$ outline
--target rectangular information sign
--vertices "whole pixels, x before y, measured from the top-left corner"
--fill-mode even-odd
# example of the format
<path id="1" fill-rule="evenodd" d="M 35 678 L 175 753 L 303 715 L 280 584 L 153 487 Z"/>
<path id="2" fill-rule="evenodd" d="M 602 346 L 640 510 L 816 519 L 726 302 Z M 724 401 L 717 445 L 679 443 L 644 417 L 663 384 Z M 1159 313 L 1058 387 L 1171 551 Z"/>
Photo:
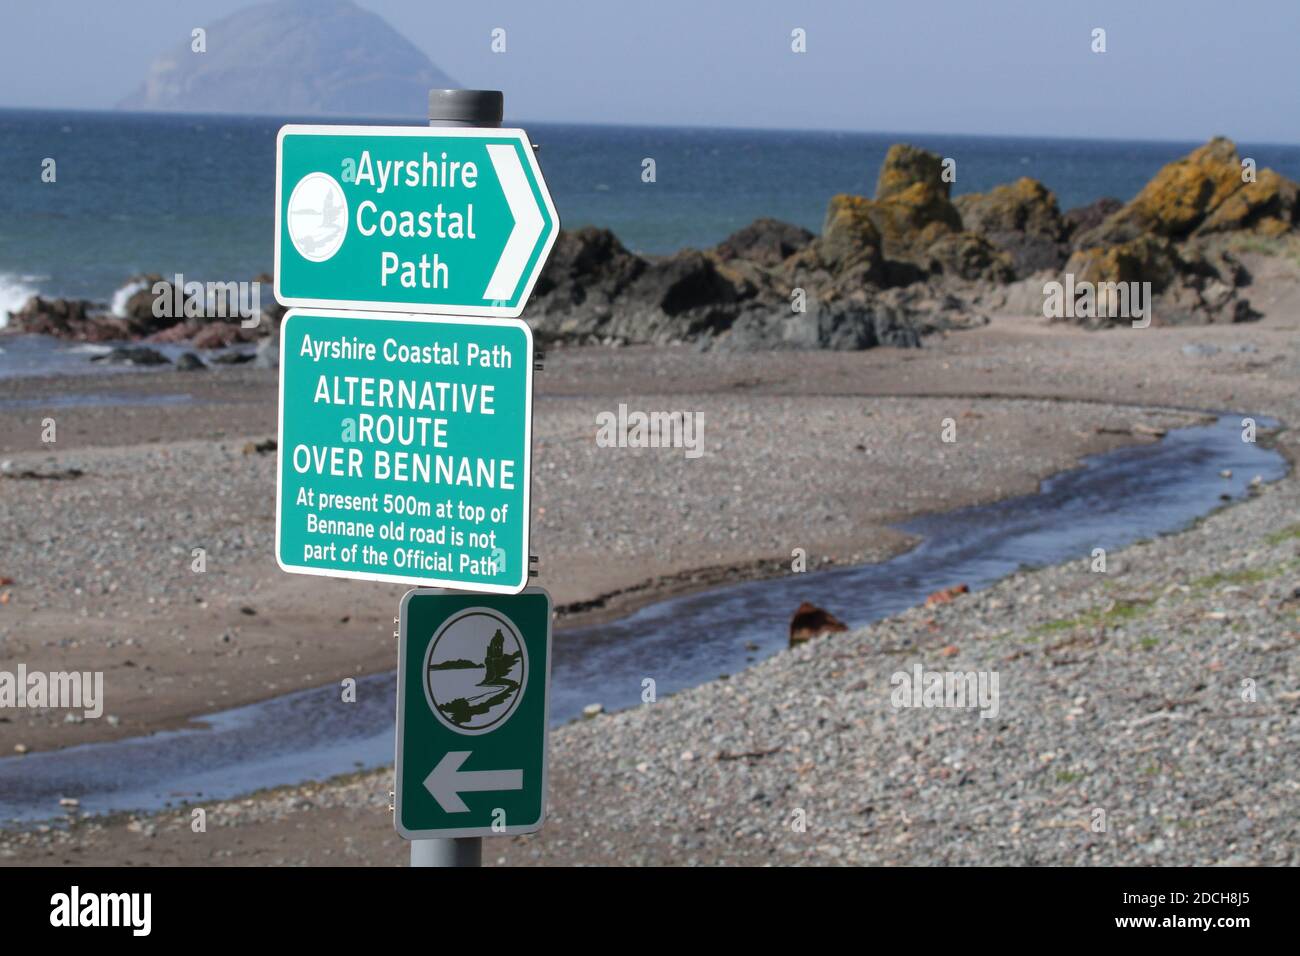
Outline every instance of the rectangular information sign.
<path id="1" fill-rule="evenodd" d="M 520 592 L 528 582 L 530 507 L 533 337 L 525 321 L 289 310 L 282 322 L 276 526 L 276 555 L 281 568 L 288 572 L 509 594 Z"/>

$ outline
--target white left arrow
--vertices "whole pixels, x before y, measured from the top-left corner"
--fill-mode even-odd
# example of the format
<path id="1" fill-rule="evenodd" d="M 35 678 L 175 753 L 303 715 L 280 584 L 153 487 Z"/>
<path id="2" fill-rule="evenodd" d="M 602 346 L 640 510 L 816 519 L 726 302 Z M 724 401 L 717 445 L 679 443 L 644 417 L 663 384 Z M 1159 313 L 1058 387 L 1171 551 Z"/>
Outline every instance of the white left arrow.
<path id="1" fill-rule="evenodd" d="M 445 813 L 467 812 L 469 808 L 460 797 L 459 793 L 472 792 L 519 790 L 523 787 L 523 769 L 482 771 L 460 771 L 459 768 L 472 753 L 471 752 L 447 752 L 424 781 L 424 785 Z"/>
<path id="2" fill-rule="evenodd" d="M 544 229 L 544 220 L 514 145 L 488 144 L 486 148 L 514 220 L 514 225 L 483 296 L 487 300 L 507 301 L 513 298 L 538 239 Z"/>

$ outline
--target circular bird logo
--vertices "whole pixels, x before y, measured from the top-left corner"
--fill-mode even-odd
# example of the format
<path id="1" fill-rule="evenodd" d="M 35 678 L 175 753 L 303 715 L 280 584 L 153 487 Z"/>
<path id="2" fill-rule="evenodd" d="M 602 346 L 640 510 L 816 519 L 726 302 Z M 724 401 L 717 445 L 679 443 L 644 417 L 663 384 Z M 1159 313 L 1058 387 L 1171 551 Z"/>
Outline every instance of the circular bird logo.
<path id="1" fill-rule="evenodd" d="M 290 238 L 299 255 L 313 262 L 322 262 L 331 258 L 341 246 L 347 234 L 348 222 L 347 200 L 339 183 L 326 172 L 313 172 L 303 177 L 293 189 L 287 206 L 287 226 Z"/>
<path id="2" fill-rule="evenodd" d="M 527 679 L 528 664 L 526 647 L 513 623 L 500 613 L 484 608 L 471 608 L 446 621 L 431 641 L 425 658 L 424 681 L 427 702 L 441 723 L 457 733 L 473 735 L 497 729 L 507 721 L 522 698 Z"/>

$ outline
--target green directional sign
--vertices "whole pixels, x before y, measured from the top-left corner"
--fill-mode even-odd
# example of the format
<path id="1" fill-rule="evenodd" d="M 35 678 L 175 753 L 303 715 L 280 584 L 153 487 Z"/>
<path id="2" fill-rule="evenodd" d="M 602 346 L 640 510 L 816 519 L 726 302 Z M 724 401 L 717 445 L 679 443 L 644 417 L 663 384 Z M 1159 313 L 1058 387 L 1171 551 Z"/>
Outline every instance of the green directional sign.
<path id="1" fill-rule="evenodd" d="M 515 129 L 287 125 L 281 129 L 277 142 L 275 296 L 283 305 L 479 316 L 519 317 L 558 233 L 559 221 L 526 132 Z"/>
<path id="2" fill-rule="evenodd" d="M 289 572 L 512 594 L 524 589 L 528 579 L 533 343 L 530 327 L 521 320 L 443 318 L 343 311 L 317 314 L 309 310 L 289 310 L 281 326 L 276 555 L 281 568 Z"/>
<path id="3" fill-rule="evenodd" d="M 456 594 L 433 590 L 411 590 L 401 603 L 396 745 L 395 826 L 406 839 L 481 836 L 530 832 L 540 828 L 545 816 L 552 606 L 549 594 L 541 588 L 530 588 L 515 596 Z"/>

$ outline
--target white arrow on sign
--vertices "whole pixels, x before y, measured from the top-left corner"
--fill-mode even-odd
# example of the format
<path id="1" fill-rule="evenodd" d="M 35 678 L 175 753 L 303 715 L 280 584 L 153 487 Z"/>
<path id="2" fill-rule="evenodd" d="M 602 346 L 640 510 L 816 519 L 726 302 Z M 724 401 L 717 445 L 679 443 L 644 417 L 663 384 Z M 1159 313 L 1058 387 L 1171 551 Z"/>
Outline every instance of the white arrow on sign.
<path id="1" fill-rule="evenodd" d="M 483 296 L 487 300 L 508 300 L 512 298 L 526 267 L 536 242 L 544 227 L 544 221 L 514 146 L 490 143 L 486 148 L 514 220 L 513 228 Z"/>
<path id="2" fill-rule="evenodd" d="M 445 813 L 455 813 L 466 812 L 470 809 L 458 795 L 463 792 L 473 792 L 519 790 L 523 788 L 523 769 L 482 771 L 460 771 L 459 768 L 472 753 L 468 751 L 456 752 L 447 752 L 424 781 L 424 785 Z"/>

